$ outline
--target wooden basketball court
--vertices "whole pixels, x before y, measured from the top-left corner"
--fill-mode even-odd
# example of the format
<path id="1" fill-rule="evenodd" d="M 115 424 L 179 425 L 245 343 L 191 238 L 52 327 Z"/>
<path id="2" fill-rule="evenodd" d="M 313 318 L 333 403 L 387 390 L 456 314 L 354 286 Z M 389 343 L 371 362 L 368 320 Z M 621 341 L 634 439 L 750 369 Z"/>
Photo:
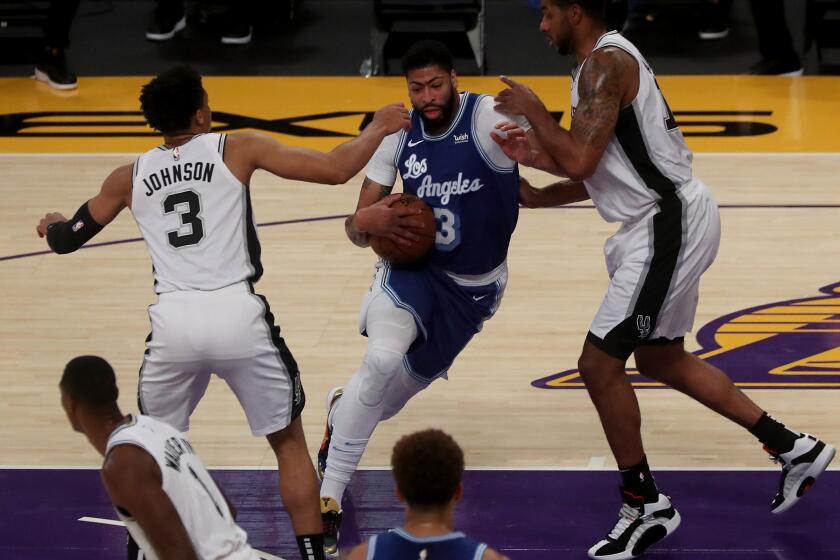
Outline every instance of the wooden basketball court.
<path id="1" fill-rule="evenodd" d="M 83 200 L 93 195 L 108 172 L 158 142 L 154 137 L 87 136 L 83 134 L 145 132 L 136 115 L 96 116 L 83 111 L 136 111 L 136 94 L 142 78 L 123 80 L 103 78 L 85 80 L 75 97 L 56 97 L 30 80 L 6 79 L 0 85 L 7 113 L 44 112 L 23 122 L 44 124 L 0 138 L 0 172 L 6 201 L 0 210 L 3 321 L 0 325 L 0 433 L 4 442 L 2 465 L 95 465 L 99 461 L 87 444 L 69 430 L 59 405 L 56 384 L 64 363 L 76 354 L 91 353 L 105 355 L 118 370 L 124 410 L 134 410 L 137 373 L 149 327 L 145 307 L 154 301 L 149 257 L 128 211 L 93 240 L 93 244 L 127 241 L 89 248 L 70 255 L 22 255 L 47 249 L 34 233 L 38 218 L 47 210 L 71 214 Z M 380 426 L 364 459 L 365 465 L 386 465 L 395 437 L 420 427 L 439 426 L 453 433 L 465 448 L 470 467 L 606 467 L 613 463 L 586 391 L 574 388 L 549 390 L 533 386 L 532 381 L 573 368 L 586 330 L 607 285 L 601 245 L 616 227 L 603 222 L 589 205 L 561 209 L 523 210 L 510 253 L 510 281 L 501 309 L 455 363 L 448 381 L 437 381 L 393 420 Z M 837 259 L 840 157 L 835 131 L 837 78 L 719 78 L 662 78 L 662 85 L 696 154 L 695 173 L 711 187 L 722 207 L 723 237 L 719 259 L 705 277 L 695 331 L 717 318 L 753 307 L 820 295 L 819 289 L 840 281 Z M 357 332 L 358 307 L 371 278 L 374 255 L 347 242 L 340 217 L 353 210 L 362 175 L 344 186 L 332 187 L 282 181 L 261 172 L 254 178 L 252 190 L 266 273 L 257 290 L 267 296 L 301 369 L 309 403 L 303 417 L 312 450 L 319 443 L 324 415 L 322 399 L 332 385 L 344 383 L 359 364 L 366 342 Z M 328 133 L 352 134 L 367 112 L 388 101 L 405 100 L 402 79 L 207 78 L 206 85 L 215 112 L 238 113 L 259 121 L 342 112 L 298 123 Z M 766 458 L 749 435 L 671 389 L 639 389 L 647 449 L 655 466 L 765 466 Z M 192 422 L 192 439 L 211 465 L 270 466 L 274 460 L 263 440 L 251 438 L 238 403 L 220 380 L 214 379 Z M 763 407 L 798 429 L 816 432 L 829 441 L 840 442 L 840 421 L 835 413 L 840 377 L 840 349 L 816 370 L 778 389 L 748 389 Z M 525 78 L 556 112 L 567 108 L 568 79 Z M 825 302 L 819 336 L 840 342 L 840 296 Z M 735 122 L 741 134 L 765 122 L 778 130 L 755 136 L 697 136 L 722 131 L 721 121 Z M 342 137 L 279 135 L 281 141 L 328 149 Z M 500 84 L 492 78 L 468 78 L 460 85 L 473 91 L 495 93 Z M 739 371 L 728 371 L 735 380 L 765 386 L 786 378 L 768 371 L 763 379 L 742 379 Z M 541 173 L 524 169 L 523 174 L 538 185 L 551 179 Z M 708 91 L 727 91 L 730 95 L 711 100 Z M 791 348 L 791 361 L 810 358 Z M 124 126 L 102 125 L 117 118 Z"/>
<path id="2" fill-rule="evenodd" d="M 704 278 L 698 315 L 687 345 L 725 371 L 769 412 L 797 429 L 814 433 L 836 446 L 840 441 L 840 418 L 836 413 L 840 383 L 840 228 L 840 139 L 837 135 L 839 78 L 663 77 L 660 82 L 695 154 L 695 173 L 711 187 L 722 208 L 723 238 L 718 260 Z M 123 411 L 136 411 L 136 383 L 149 325 L 145 307 L 154 302 L 150 258 L 127 211 L 82 250 L 67 256 L 52 255 L 34 230 L 43 213 L 58 210 L 69 217 L 113 169 L 159 143 L 136 112 L 139 79 L 87 78 L 76 93 L 60 95 L 28 79 L 0 79 L 0 179 L 5 202 L 0 207 L 0 465 L 7 467 L 96 467 L 102 461 L 82 437 L 72 432 L 61 410 L 57 385 L 64 363 L 80 353 L 106 356 L 118 371 Z M 379 426 L 362 461 L 365 467 L 386 467 L 396 438 L 418 428 L 436 426 L 451 432 L 465 449 L 468 467 L 496 469 L 609 469 L 615 467 L 595 413 L 574 369 L 583 339 L 608 283 L 601 247 L 616 226 L 604 223 L 588 203 L 565 208 L 522 211 L 509 256 L 510 281 L 500 311 L 464 351 L 445 380 L 437 381 L 394 419 Z M 266 272 L 256 290 L 267 297 L 300 368 L 309 403 L 302 417 L 313 454 L 323 432 L 323 398 L 331 386 L 345 383 L 361 361 L 366 340 L 357 333 L 358 309 L 372 277 L 375 255 L 352 245 L 343 234 L 343 217 L 354 209 L 362 174 L 339 188 L 284 181 L 260 172 L 251 188 Z M 215 78 L 204 80 L 219 127 L 232 131 L 250 129 L 275 134 L 282 141 L 326 150 L 357 132 L 370 112 L 386 102 L 407 101 L 401 78 Z M 713 469 L 768 467 L 767 456 L 749 434 L 675 391 L 657 387 L 632 372 L 642 409 L 646 450 L 654 468 Z M 192 419 L 191 440 L 209 466 L 274 469 L 274 458 L 263 438 L 252 438 L 237 400 L 216 377 Z M 568 78 L 524 78 L 568 127 Z M 491 77 L 461 79 L 463 89 L 494 94 L 501 84 Z M 551 178 L 539 172 L 522 170 L 534 184 L 545 185 Z M 556 550 L 529 558 L 558 558 Z M 237 475 L 228 473 L 236 500 Z"/>

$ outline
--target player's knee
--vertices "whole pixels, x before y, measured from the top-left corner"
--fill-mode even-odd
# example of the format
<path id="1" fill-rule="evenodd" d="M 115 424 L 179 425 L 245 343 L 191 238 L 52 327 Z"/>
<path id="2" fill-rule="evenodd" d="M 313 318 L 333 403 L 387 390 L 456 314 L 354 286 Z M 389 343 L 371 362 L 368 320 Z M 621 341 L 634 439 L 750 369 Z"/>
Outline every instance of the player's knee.
<path id="1" fill-rule="evenodd" d="M 387 386 L 401 367 L 404 355 L 397 351 L 371 343 L 369 348 L 363 360 L 362 375 L 359 394 L 359 399 L 362 404 L 369 407 L 379 406 L 384 399 Z"/>
<path id="2" fill-rule="evenodd" d="M 618 381 L 625 375 L 623 368 L 617 369 L 593 356 L 582 354 L 578 361 L 578 371 L 587 388 L 590 393 L 605 391 L 613 382 Z"/>
<path id="3" fill-rule="evenodd" d="M 597 361 L 591 357 L 585 355 L 581 355 L 578 360 L 578 365 L 577 363 L 578 370 L 581 376 L 584 380 L 593 377 L 597 369 Z"/>

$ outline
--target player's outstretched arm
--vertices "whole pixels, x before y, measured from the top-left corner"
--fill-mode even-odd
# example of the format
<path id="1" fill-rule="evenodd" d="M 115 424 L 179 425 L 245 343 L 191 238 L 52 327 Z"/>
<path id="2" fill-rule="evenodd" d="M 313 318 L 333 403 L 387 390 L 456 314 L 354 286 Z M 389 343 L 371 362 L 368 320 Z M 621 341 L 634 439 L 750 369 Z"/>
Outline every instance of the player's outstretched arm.
<path id="1" fill-rule="evenodd" d="M 579 102 L 572 118 L 572 125 L 568 131 L 560 127 L 536 95 L 527 87 L 502 76 L 502 81 L 510 87 L 496 95 L 497 107 L 501 111 L 524 115 L 532 125 L 536 137 L 564 175 L 576 181 L 585 180 L 593 174 L 614 133 L 620 109 L 624 100 L 631 102 L 638 88 L 638 64 L 630 55 L 618 48 L 608 47 L 595 51 L 590 55 L 582 69 L 578 84 Z"/>
<path id="2" fill-rule="evenodd" d="M 422 228 L 422 223 L 412 218 L 422 212 L 418 208 L 394 207 L 390 206 L 400 198 L 402 194 L 391 194 L 392 187 L 384 186 L 366 177 L 361 189 L 356 211 L 345 220 L 345 231 L 349 239 L 356 245 L 360 247 L 368 247 L 370 235 L 383 236 L 403 245 L 408 245 L 420 239 L 417 235 L 411 232 L 409 228 Z"/>
<path id="3" fill-rule="evenodd" d="M 376 112 L 372 121 L 357 137 L 340 145 L 326 153 L 317 150 L 281 144 L 267 135 L 256 133 L 246 132 L 229 135 L 226 149 L 232 150 L 230 157 L 237 162 L 244 160 L 249 169 L 263 169 L 273 174 L 284 178 L 332 185 L 345 183 L 358 173 L 369 160 L 383 139 L 388 135 L 410 126 L 408 111 L 402 104 L 391 104 L 380 109 Z"/>
<path id="4" fill-rule="evenodd" d="M 520 177 L 520 201 L 522 205 L 529 208 L 550 207 L 560 206 L 586 200 L 590 198 L 583 182 L 567 181 L 563 181 L 546 186 L 542 188 L 533 187 L 526 179 Z"/>
<path id="5" fill-rule="evenodd" d="M 155 461 L 144 449 L 131 445 L 119 445 L 110 452 L 105 461 L 102 471 L 102 479 L 114 505 L 126 512 L 139 524 L 150 541 L 157 557 L 175 560 L 199 560 L 180 517 L 168 496 L 163 490 L 160 469 Z M 207 511 L 205 515 L 216 515 L 216 511 Z"/>
<path id="6" fill-rule="evenodd" d="M 80 207 L 69 221 L 61 213 L 47 213 L 40 221 L 36 229 L 40 238 L 46 237 L 51 250 L 59 254 L 66 254 L 77 250 L 109 224 L 124 208 L 130 205 L 132 172 L 133 166 L 129 164 L 116 169 L 105 180 L 98 194 Z"/>
<path id="7" fill-rule="evenodd" d="M 368 542 L 365 542 L 358 545 L 352 549 L 346 560 L 364 560 L 367 558 L 368 546 Z"/>

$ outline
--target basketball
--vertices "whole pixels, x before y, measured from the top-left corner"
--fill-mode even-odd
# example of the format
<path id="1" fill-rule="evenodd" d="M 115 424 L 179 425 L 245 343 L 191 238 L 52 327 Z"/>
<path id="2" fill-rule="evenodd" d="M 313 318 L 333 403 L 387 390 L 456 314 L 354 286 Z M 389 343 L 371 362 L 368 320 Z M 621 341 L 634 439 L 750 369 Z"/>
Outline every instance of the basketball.
<path id="1" fill-rule="evenodd" d="M 419 261 L 431 250 L 435 243 L 436 225 L 434 214 L 430 206 L 417 196 L 409 194 L 404 194 L 390 206 L 401 205 L 410 208 L 417 208 L 423 211 L 412 218 L 422 222 L 422 228 L 410 228 L 412 232 L 419 236 L 420 240 L 414 242 L 410 245 L 399 244 L 386 237 L 370 236 L 370 245 L 374 252 L 385 260 L 398 264 L 404 264 Z"/>

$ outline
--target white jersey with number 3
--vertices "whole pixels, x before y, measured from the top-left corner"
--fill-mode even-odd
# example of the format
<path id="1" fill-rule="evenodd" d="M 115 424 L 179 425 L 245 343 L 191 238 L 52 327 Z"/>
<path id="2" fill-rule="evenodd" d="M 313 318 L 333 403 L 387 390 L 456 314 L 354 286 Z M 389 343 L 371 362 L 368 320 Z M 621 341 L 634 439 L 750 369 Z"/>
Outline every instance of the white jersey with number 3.
<path id="1" fill-rule="evenodd" d="M 175 148 L 160 146 L 145 153 L 134 163 L 132 183 L 132 212 L 150 252 L 154 269 L 155 289 L 157 293 L 185 290 L 215 290 L 246 280 L 257 281 L 261 275 L 260 250 L 248 190 L 229 170 L 223 160 L 226 135 L 210 133 L 197 135 L 185 144 Z"/>
<path id="2" fill-rule="evenodd" d="M 613 31 L 602 35 L 592 51 L 607 47 L 619 48 L 635 58 L 639 67 L 639 88 L 637 96 L 630 105 L 621 108 L 614 135 L 593 175 L 584 182 L 592 200 L 602 217 L 609 222 L 634 222 L 655 208 L 663 193 L 678 192 L 692 182 L 692 155 L 649 66 L 637 48 L 617 32 Z M 579 102 L 578 84 L 580 75 L 587 63 L 588 58 L 577 69 L 572 79 L 571 98 L 573 116 Z"/>
<path id="3" fill-rule="evenodd" d="M 163 489 L 174 506 L 199 558 L 219 560 L 257 560 L 258 556 L 248 544 L 246 532 L 236 524 L 224 497 L 201 461 L 183 435 L 168 425 L 143 415 L 132 415 L 130 422 L 119 427 L 110 435 L 107 443 L 106 456 L 116 447 L 122 445 L 133 445 L 146 451 L 155 461 L 160 469 Z M 118 508 L 117 512 L 148 560 L 157 560 L 159 556 L 141 527 L 132 517 L 130 512 Z"/>

